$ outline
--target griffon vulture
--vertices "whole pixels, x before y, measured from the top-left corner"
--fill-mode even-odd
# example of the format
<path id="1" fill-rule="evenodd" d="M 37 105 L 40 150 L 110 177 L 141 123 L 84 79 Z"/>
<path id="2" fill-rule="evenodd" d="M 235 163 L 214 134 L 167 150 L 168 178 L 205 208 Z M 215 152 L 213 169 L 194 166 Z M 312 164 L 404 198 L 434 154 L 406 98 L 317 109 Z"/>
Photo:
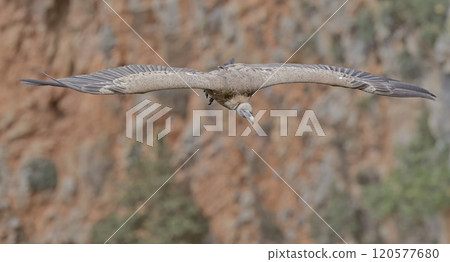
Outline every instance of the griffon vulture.
<path id="1" fill-rule="evenodd" d="M 378 95 L 397 97 L 419 97 L 434 100 L 436 96 L 425 89 L 392 79 L 353 69 L 324 65 L 286 64 L 250 64 L 234 63 L 234 58 L 228 63 L 209 72 L 202 72 L 187 68 L 174 68 L 157 65 L 130 65 L 108 69 L 90 74 L 75 76 L 47 81 L 28 79 L 20 79 L 23 84 L 31 86 L 40 86 L 45 85 L 69 88 L 81 92 L 100 95 L 145 93 L 155 91 L 169 89 L 182 89 L 191 88 L 204 90 L 210 105 L 214 100 L 230 110 L 236 110 L 238 114 L 252 122 L 254 121 L 252 107 L 249 102 L 253 94 L 260 89 L 280 84 L 291 83 L 316 83 L 355 89 Z"/>

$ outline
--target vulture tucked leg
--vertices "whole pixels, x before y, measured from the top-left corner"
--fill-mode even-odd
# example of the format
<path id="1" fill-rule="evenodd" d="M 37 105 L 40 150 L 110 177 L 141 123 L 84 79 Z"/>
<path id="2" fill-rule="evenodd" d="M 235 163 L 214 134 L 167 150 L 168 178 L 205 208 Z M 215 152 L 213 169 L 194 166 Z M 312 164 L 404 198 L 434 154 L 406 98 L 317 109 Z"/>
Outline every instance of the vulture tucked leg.
<path id="1" fill-rule="evenodd" d="M 205 96 L 208 101 L 208 105 L 211 105 L 214 100 L 213 98 L 209 96 L 209 94 L 205 91 L 207 90 L 204 90 Z"/>

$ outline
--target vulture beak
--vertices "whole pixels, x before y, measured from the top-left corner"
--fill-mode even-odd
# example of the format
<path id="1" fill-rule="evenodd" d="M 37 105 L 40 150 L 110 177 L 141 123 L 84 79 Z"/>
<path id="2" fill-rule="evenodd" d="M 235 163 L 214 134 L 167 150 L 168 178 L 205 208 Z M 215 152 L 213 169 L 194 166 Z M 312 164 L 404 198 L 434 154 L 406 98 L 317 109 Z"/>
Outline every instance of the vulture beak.
<path id="1" fill-rule="evenodd" d="M 243 110 L 242 113 L 245 118 L 253 125 L 254 123 L 254 117 L 251 111 L 245 110 Z"/>

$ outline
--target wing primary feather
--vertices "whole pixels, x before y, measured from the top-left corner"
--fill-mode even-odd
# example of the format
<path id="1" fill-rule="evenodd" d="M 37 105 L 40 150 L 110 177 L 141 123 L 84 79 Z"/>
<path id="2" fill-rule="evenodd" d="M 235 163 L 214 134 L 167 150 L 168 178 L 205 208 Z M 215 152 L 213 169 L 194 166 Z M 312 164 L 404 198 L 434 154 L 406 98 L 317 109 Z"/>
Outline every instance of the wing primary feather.
<path id="1" fill-rule="evenodd" d="M 436 96 L 432 93 L 425 89 L 416 86 L 401 82 L 397 81 L 389 81 L 390 85 L 392 86 L 392 90 L 393 92 L 388 96 L 403 97 L 420 97 L 432 100 L 435 100 Z"/>

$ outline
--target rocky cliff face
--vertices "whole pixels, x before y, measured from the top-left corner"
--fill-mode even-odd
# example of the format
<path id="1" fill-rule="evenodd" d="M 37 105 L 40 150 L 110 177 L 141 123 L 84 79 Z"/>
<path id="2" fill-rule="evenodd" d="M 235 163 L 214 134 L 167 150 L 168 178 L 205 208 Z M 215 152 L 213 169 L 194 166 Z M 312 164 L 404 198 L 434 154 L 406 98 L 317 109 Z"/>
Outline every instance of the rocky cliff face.
<path id="1" fill-rule="evenodd" d="M 237 136 L 230 137 L 227 132 L 203 132 L 200 137 L 192 137 L 192 109 L 223 109 L 215 104 L 207 106 L 203 96 L 199 97 L 189 90 L 130 96 L 93 96 L 53 87 L 29 88 L 19 85 L 18 78 L 38 78 L 42 70 L 54 77 L 82 74 L 127 64 L 165 64 L 106 4 L 100 1 L 44 1 L 0 1 L 0 70 L 2 77 L 0 103 L 0 242 L 5 243 L 76 243 L 103 242 L 198 148 L 197 153 L 110 242 L 326 243 L 342 241 L 306 206 L 305 201 L 348 242 L 360 243 L 431 242 L 449 243 L 450 226 L 449 209 L 449 164 L 450 123 L 448 114 L 450 102 L 450 11 L 448 1 L 350 1 L 308 42 L 288 61 L 294 63 L 321 63 L 353 67 L 420 85 L 429 89 L 438 96 L 437 102 L 376 97 L 355 91 L 309 84 L 278 86 L 260 91 L 252 100 L 254 110 L 296 109 L 301 117 L 307 108 L 314 111 L 326 135 L 320 138 L 313 133 L 298 137 L 293 135 L 300 122 L 300 117 L 289 120 L 288 137 L 280 136 L 279 119 L 265 114 L 259 122 L 268 135 L 260 138 L 254 131 L 247 136 L 239 136 L 248 124 L 239 118 Z M 234 57 L 242 63 L 285 62 L 344 1 L 287 1 L 108 1 L 117 13 L 171 66 L 210 70 Z M 125 137 L 125 112 L 146 98 L 172 108 L 172 131 L 152 149 Z M 303 201 L 259 158 L 258 154 L 302 197 Z"/>

